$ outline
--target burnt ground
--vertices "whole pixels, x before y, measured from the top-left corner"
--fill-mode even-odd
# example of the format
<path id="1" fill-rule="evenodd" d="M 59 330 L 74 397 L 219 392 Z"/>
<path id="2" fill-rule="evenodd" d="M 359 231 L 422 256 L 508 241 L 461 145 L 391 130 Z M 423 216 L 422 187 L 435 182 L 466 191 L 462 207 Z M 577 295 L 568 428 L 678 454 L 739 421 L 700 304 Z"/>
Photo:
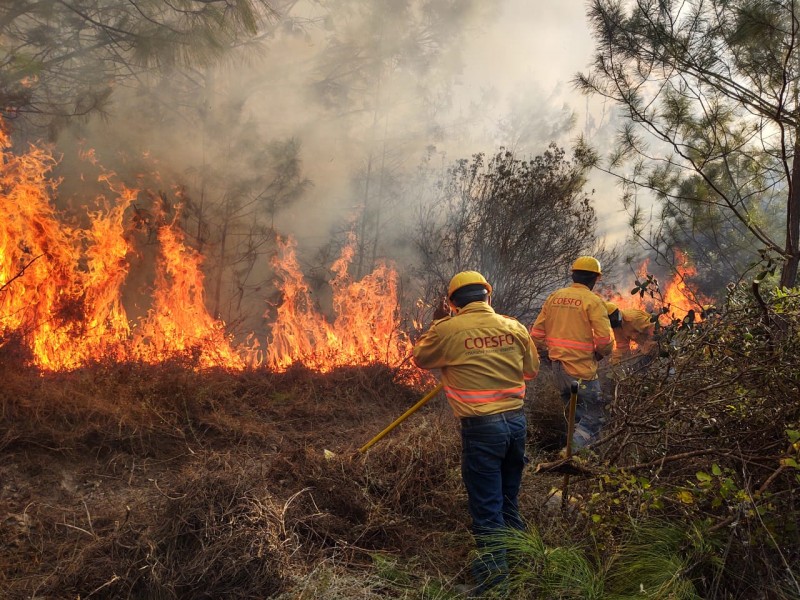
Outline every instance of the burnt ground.
<path id="1" fill-rule="evenodd" d="M 0 588 L 3 598 L 307 598 L 308 579 L 324 565 L 365 581 L 360 597 L 398 597 L 395 587 L 367 582 L 378 561 L 395 561 L 413 574 L 412 588 L 431 580 L 444 591 L 462 580 L 471 546 L 466 502 L 460 481 L 458 426 L 442 397 L 435 398 L 364 455 L 358 449 L 421 397 L 427 385 L 402 383 L 405 376 L 379 367 L 346 369 L 323 375 L 300 369 L 288 372 L 198 373 L 181 363 L 151 367 L 136 365 L 98 365 L 73 373 L 43 375 L 4 361 L 0 409 Z M 530 403 L 531 454 L 539 458 L 542 444 L 556 447 L 561 407 L 548 399 Z M 553 519 L 542 508 L 559 476 L 534 475 L 530 468 L 520 499 L 527 519 Z"/>

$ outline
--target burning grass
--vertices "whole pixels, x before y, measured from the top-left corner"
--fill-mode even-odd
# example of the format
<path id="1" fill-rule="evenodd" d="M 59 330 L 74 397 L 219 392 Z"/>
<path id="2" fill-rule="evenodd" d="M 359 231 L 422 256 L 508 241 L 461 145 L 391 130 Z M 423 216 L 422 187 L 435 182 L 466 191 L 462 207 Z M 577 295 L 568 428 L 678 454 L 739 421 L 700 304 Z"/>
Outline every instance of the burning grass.
<path id="1" fill-rule="evenodd" d="M 207 309 L 203 254 L 195 248 L 180 223 L 184 199 L 179 192 L 170 200 L 165 193 L 131 187 L 117 175 L 101 167 L 90 150 L 86 155 L 100 185 L 94 198 L 86 198 L 85 215 L 61 211 L 56 208 L 60 181 L 50 175 L 57 162 L 48 148 L 31 145 L 27 152 L 15 154 L 4 122 L 0 119 L 0 336 L 4 342 L 13 336 L 26 353 L 26 363 L 47 371 L 75 371 L 104 360 L 157 364 L 182 358 L 198 369 L 222 368 L 240 371 L 261 364 L 277 372 L 301 364 L 323 373 L 341 367 L 378 364 L 402 365 L 410 353 L 410 341 L 400 327 L 397 272 L 391 264 L 380 261 L 372 272 L 355 281 L 349 273 L 357 242 L 352 234 L 330 268 L 331 307 L 323 312 L 318 292 L 305 281 L 292 238 L 275 237 L 275 253 L 271 260 L 275 286 L 282 300 L 268 310 L 266 331 L 240 331 L 238 343 L 229 327 Z M 225 318 L 233 322 L 244 316 L 242 304 Z M 262 303 L 250 310 L 263 311 Z"/>

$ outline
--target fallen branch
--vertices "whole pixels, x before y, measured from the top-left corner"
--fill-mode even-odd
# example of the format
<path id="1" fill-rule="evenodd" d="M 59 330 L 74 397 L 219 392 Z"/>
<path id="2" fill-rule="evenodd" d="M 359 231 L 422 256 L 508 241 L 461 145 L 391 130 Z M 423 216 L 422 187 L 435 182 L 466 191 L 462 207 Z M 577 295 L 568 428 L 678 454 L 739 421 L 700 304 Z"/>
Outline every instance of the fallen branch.
<path id="1" fill-rule="evenodd" d="M 555 461 L 537 464 L 534 473 L 558 473 L 572 475 L 597 476 L 592 469 L 577 462 L 572 457 L 568 457 Z"/>
<path id="2" fill-rule="evenodd" d="M 688 458 L 710 454 L 719 454 L 718 452 L 712 449 L 701 449 L 662 457 L 658 459 L 650 461 L 644 463 L 640 463 L 629 466 L 619 467 L 627 471 L 631 471 L 643 469 L 655 466 L 659 466 L 669 462 L 677 461 Z M 722 455 L 728 456 L 728 452 Z"/>

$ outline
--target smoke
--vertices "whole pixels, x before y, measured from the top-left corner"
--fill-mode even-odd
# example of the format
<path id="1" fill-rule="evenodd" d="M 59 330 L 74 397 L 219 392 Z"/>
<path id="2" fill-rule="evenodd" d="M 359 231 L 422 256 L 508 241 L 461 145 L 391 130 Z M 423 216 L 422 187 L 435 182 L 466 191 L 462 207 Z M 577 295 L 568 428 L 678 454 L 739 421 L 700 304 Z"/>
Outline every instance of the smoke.
<path id="1" fill-rule="evenodd" d="M 582 3 L 460 0 L 411 1 L 379 0 L 310 1 L 277 3 L 277 16 L 258 42 L 235 51 L 232 58 L 214 69 L 185 69 L 116 89 L 105 115 L 77 123 L 62 132 L 56 146 L 63 159 L 59 173 L 65 176 L 64 198 L 80 194 L 82 184 L 70 186 L 67 175 L 86 171 L 78 158 L 80 148 L 93 147 L 100 162 L 126 180 L 162 191 L 169 200 L 189 199 L 183 217 L 206 259 L 206 268 L 225 272 L 217 291 L 208 290 L 214 310 L 228 320 L 246 313 L 261 318 L 270 283 L 269 259 L 275 234 L 295 236 L 302 264 L 310 269 L 331 256 L 330 242 L 355 225 L 366 257 L 411 260 L 402 239 L 414 219 L 414 208 L 433 181 L 417 176 L 426 156 L 430 173 L 477 152 L 493 153 L 502 145 L 523 156 L 540 154 L 551 140 L 566 148 L 582 132 L 595 144 L 609 131 L 608 113 L 580 96 L 569 83 L 576 72 L 587 68 L 592 48 Z M 602 229 L 614 237 L 622 230 L 611 183 L 598 178 L 592 180 Z"/>

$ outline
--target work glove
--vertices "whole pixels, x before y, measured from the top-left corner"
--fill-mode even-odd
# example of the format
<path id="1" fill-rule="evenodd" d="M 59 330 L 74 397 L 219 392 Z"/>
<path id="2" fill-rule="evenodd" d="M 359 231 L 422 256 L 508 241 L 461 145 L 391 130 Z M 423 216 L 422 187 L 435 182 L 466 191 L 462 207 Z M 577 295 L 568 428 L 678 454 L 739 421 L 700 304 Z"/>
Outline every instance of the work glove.
<path id="1" fill-rule="evenodd" d="M 605 356 L 596 351 L 594 353 L 594 357 L 597 362 L 598 362 L 602 361 L 605 357 Z"/>
<path id="2" fill-rule="evenodd" d="M 435 309 L 433 315 L 433 319 L 436 320 L 441 319 L 445 317 L 450 316 L 451 312 L 450 306 L 447 298 L 443 297 L 440 302 Z"/>

